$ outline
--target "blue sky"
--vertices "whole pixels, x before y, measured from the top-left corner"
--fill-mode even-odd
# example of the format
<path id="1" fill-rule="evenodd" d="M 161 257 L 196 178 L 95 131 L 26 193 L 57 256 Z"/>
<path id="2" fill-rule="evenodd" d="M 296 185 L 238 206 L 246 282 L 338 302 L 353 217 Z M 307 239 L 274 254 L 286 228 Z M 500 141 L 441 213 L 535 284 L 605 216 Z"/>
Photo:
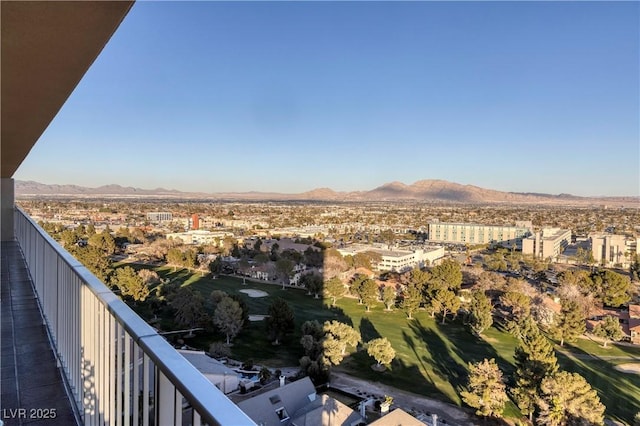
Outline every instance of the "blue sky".
<path id="1" fill-rule="evenodd" d="M 371 189 L 392 180 L 409 184 L 422 179 L 440 179 L 505 191 L 560 193 L 580 195 L 640 195 L 639 3 L 631 2 L 138 2 L 16 173 L 15 179 L 92 186 L 114 183 L 145 188 L 161 187 L 204 192 L 245 191 L 301 192 L 324 186 L 343 191 Z"/>

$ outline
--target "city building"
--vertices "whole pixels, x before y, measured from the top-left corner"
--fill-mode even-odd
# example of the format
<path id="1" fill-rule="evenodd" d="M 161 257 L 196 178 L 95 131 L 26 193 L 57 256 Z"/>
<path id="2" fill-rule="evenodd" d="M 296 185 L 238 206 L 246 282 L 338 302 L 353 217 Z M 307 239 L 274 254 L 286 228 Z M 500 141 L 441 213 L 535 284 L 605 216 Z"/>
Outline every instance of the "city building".
<path id="1" fill-rule="evenodd" d="M 623 235 L 609 234 L 604 234 L 593 234 L 589 235 L 591 250 L 595 263 L 605 266 L 615 266 L 628 267 L 631 263 L 634 256 L 640 254 L 639 250 L 640 246 L 638 238 L 630 238 Z"/>
<path id="2" fill-rule="evenodd" d="M 166 234 L 166 239 L 178 239 L 182 240 L 183 244 L 194 245 L 198 245 L 202 244 L 209 245 L 213 245 L 220 244 L 224 239 L 224 238 L 229 236 L 233 237 L 233 234 L 229 232 L 214 232 L 203 230 L 191 230 L 183 232 Z"/>
<path id="3" fill-rule="evenodd" d="M 549 258 L 554 259 L 558 257 L 571 242 L 571 231 L 567 229 L 553 228 L 543 228 L 543 229 L 522 240 L 522 253 L 533 255 L 538 258 L 548 259 Z"/>
<path id="4" fill-rule="evenodd" d="M 148 212 L 146 216 L 147 220 L 154 223 L 162 222 L 167 221 L 172 221 L 173 217 L 172 213 L 168 212 Z"/>
<path id="5" fill-rule="evenodd" d="M 381 260 L 375 265 L 371 265 L 379 272 L 385 271 L 404 272 L 417 267 L 420 268 L 426 266 L 435 264 L 438 260 L 443 258 L 445 254 L 444 247 L 440 246 L 433 246 L 417 249 L 385 249 L 377 246 L 361 245 L 357 244 L 342 248 L 337 248 L 338 252 L 343 256 L 351 255 L 352 256 L 358 253 L 369 252 L 377 253 L 381 256 Z"/>
<path id="6" fill-rule="evenodd" d="M 191 217 L 190 223 L 189 223 L 191 231 L 192 230 L 198 230 L 199 228 L 199 217 L 197 214 L 193 214 Z"/>
<path id="7" fill-rule="evenodd" d="M 519 222 L 514 226 L 488 225 L 465 223 L 452 223 L 434 222 L 428 224 L 428 241 L 434 242 L 468 244 L 470 245 L 483 244 L 501 245 L 506 247 L 510 247 L 514 246 L 519 249 L 522 247 L 522 239 L 530 235 L 532 227 L 531 222 Z"/>

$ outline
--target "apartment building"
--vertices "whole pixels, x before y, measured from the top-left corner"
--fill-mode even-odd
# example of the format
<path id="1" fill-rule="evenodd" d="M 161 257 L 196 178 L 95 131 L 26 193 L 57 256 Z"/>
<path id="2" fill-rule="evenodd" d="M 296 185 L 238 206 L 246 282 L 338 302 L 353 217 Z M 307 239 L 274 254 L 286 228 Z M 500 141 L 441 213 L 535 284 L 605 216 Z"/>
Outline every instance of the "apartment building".
<path id="1" fill-rule="evenodd" d="M 428 224 L 428 240 L 435 242 L 470 244 L 496 244 L 510 247 L 515 245 L 516 248 L 521 248 L 522 244 L 522 239 L 531 235 L 532 224 L 529 222 L 517 222 L 515 226 L 487 225 L 468 223 L 448 223 L 434 222 Z"/>
<path id="2" fill-rule="evenodd" d="M 522 240 L 522 254 L 531 254 L 539 258 L 547 259 L 549 258 L 554 259 L 563 252 L 566 247 L 571 243 L 571 231 L 567 229 L 553 228 L 543 228 L 543 229 Z"/>

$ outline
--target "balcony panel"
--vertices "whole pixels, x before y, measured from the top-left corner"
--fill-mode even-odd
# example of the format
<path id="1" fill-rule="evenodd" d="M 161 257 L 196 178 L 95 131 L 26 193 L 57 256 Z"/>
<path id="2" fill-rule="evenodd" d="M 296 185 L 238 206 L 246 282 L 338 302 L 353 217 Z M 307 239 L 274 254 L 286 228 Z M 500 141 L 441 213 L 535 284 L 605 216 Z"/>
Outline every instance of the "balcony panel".
<path id="1" fill-rule="evenodd" d="M 42 336 L 50 336 L 53 349 L 51 359 L 61 367 L 65 384 L 76 411 L 84 424 L 196 425 L 202 422 L 211 425 L 255 425 L 255 423 L 199 372 L 119 298 L 49 236 L 22 211 L 17 209 L 15 213 L 15 234 L 21 246 L 11 242 L 14 252 L 6 251 L 7 259 L 14 258 L 21 248 L 25 258 L 21 266 L 3 262 L 3 304 L 7 293 L 16 298 L 16 305 L 21 309 L 12 311 L 12 320 L 34 324 L 23 337 L 22 344 L 5 345 L 4 333 L 14 329 L 3 327 L 3 362 L 5 349 L 19 350 L 28 346 L 44 349 Z M 5 270 L 17 280 L 18 285 L 5 289 Z M 35 367 L 33 358 L 25 357 L 25 365 Z M 11 376 L 11 371 L 3 365 L 3 375 Z M 51 381 L 54 375 L 48 370 L 45 381 Z M 11 401 L 11 388 L 6 393 Z M 24 396 L 31 401 L 32 394 Z M 33 369 L 29 377 L 34 380 Z M 34 285 L 27 279 L 33 277 Z"/>
<path id="2" fill-rule="evenodd" d="M 17 242 L 2 242 L 1 299 L 1 324 L 2 358 L 0 362 L 2 372 L 1 385 L 2 419 L 5 426 L 26 424 L 45 416 L 56 417 L 48 423 L 70 425 L 77 424 L 72 408 L 66 393 L 61 372 L 57 365 L 32 286 L 27 267 Z M 17 411 L 23 408 L 27 411 Z M 39 420 L 46 423 L 44 419 Z"/>

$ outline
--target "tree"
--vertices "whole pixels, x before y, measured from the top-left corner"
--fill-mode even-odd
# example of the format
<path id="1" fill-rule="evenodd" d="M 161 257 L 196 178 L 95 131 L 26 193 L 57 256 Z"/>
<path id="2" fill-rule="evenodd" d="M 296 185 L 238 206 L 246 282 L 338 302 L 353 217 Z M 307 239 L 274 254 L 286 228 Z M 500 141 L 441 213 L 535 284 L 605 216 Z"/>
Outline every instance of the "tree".
<path id="1" fill-rule="evenodd" d="M 460 288 L 462 281 L 462 273 L 460 264 L 454 260 L 446 259 L 440 264 L 432 268 L 430 272 L 429 284 L 435 288 L 447 288 L 453 290 L 457 290 Z"/>
<path id="2" fill-rule="evenodd" d="M 60 233 L 59 237 L 61 242 L 63 246 L 67 248 L 77 243 L 79 239 L 76 233 L 73 231 L 69 229 L 65 229 Z"/>
<path id="3" fill-rule="evenodd" d="M 192 269 L 196 267 L 197 265 L 197 255 L 195 251 L 190 249 L 187 249 L 183 254 L 183 261 L 182 265 L 187 268 Z"/>
<path id="4" fill-rule="evenodd" d="M 431 301 L 434 311 L 442 312 L 442 324 L 446 323 L 445 322 L 447 313 L 451 312 L 456 313 L 462 304 L 454 292 L 448 289 L 443 288 L 436 291 Z"/>
<path id="5" fill-rule="evenodd" d="M 560 339 L 560 346 L 563 346 L 565 340 L 572 342 L 576 340 L 578 336 L 584 333 L 586 325 L 584 315 L 582 309 L 578 303 L 574 301 L 568 301 L 564 300 L 562 304 L 562 308 L 557 320 L 551 330 L 552 336 L 556 339 Z"/>
<path id="6" fill-rule="evenodd" d="M 309 296 L 312 293 L 317 300 L 319 294 L 322 290 L 322 286 L 323 284 L 321 276 L 314 273 L 312 274 L 306 274 L 301 277 L 300 282 L 303 286 L 307 288 Z"/>
<path id="7" fill-rule="evenodd" d="M 332 298 L 332 306 L 335 306 L 336 300 L 344 296 L 347 290 L 347 289 L 340 279 L 339 277 L 334 277 L 324 282 L 324 291 L 327 297 Z"/>
<path id="8" fill-rule="evenodd" d="M 321 355 L 318 359 L 323 359 L 327 360 L 330 364 L 334 365 L 338 365 L 343 361 L 344 356 L 341 350 L 342 344 L 332 335 L 328 335 L 321 341 L 322 349 Z"/>
<path id="9" fill-rule="evenodd" d="M 392 308 L 395 304 L 396 296 L 396 292 L 394 288 L 390 286 L 386 286 L 383 288 L 382 295 L 382 300 L 385 306 L 386 306 L 386 310 L 391 310 Z"/>
<path id="10" fill-rule="evenodd" d="M 412 285 L 409 285 L 403 293 L 403 298 L 401 304 L 401 309 L 408 315 L 408 319 L 412 319 L 412 315 L 419 307 L 422 300 L 422 293 L 419 289 Z"/>
<path id="11" fill-rule="evenodd" d="M 563 371 L 551 376 L 544 378 L 540 386 L 540 396 L 537 402 L 540 411 L 537 420 L 537 424 L 549 426 L 572 425 L 602 425 L 604 421 L 604 415 L 605 407 L 601 402 L 596 392 L 583 377 L 576 373 Z"/>
<path id="12" fill-rule="evenodd" d="M 260 383 L 264 385 L 272 376 L 272 374 L 270 370 L 265 366 L 263 366 L 259 372 L 258 375 L 260 382 Z"/>
<path id="13" fill-rule="evenodd" d="M 70 250 L 71 254 L 75 257 L 91 272 L 99 279 L 103 282 L 107 283 L 112 272 L 112 263 L 109 257 L 100 249 L 93 246 L 88 245 L 84 247 L 73 246 L 73 250 Z"/>
<path id="14" fill-rule="evenodd" d="M 629 269 L 630 275 L 632 281 L 640 281 L 640 254 L 635 254 L 634 256 L 632 253 L 631 257 L 632 256 Z"/>
<path id="15" fill-rule="evenodd" d="M 307 321 L 301 326 L 302 335 L 300 342 L 303 347 L 305 355 L 312 359 L 317 359 L 322 353 L 322 349 L 321 342 L 325 335 L 322 324 L 315 320 L 313 321 Z"/>
<path id="16" fill-rule="evenodd" d="M 115 252 L 116 245 L 113 237 L 106 229 L 99 234 L 94 234 L 89 237 L 88 241 L 88 245 L 95 247 L 103 251 L 105 254 L 110 255 Z"/>
<path id="17" fill-rule="evenodd" d="M 223 270 L 223 264 L 222 260 L 220 256 L 217 256 L 213 261 L 209 263 L 209 269 L 211 273 L 215 275 L 221 273 Z"/>
<path id="18" fill-rule="evenodd" d="M 509 291 L 499 298 L 501 305 L 511 310 L 510 320 L 517 322 L 530 315 L 531 305 L 531 298 L 525 294 L 517 291 Z"/>
<path id="19" fill-rule="evenodd" d="M 244 325 L 242 308 L 241 308 L 239 303 L 228 297 L 224 297 L 217 305 L 215 309 L 213 321 L 220 331 L 226 335 L 226 344 L 229 345 L 231 340 L 238 334 Z"/>
<path id="20" fill-rule="evenodd" d="M 304 252 L 304 261 L 307 266 L 312 267 L 319 268 L 323 266 L 323 253 L 319 250 L 315 250 L 311 247 L 308 247 Z"/>
<path id="21" fill-rule="evenodd" d="M 367 344 L 367 351 L 368 355 L 374 358 L 377 362 L 377 368 L 381 370 L 382 364 L 387 365 L 395 358 L 395 351 L 392 347 L 388 339 L 383 337 L 371 340 Z"/>
<path id="22" fill-rule="evenodd" d="M 519 343 L 515 350 L 515 364 L 516 368 L 515 377 L 515 382 L 516 386 L 513 390 L 514 398 L 522 413 L 532 418 L 534 413 L 539 393 L 539 387 L 542 380 L 546 377 L 554 374 L 558 368 L 557 359 L 551 345 L 543 334 L 536 328 L 532 329 Z"/>
<path id="23" fill-rule="evenodd" d="M 174 270 L 175 272 L 178 266 L 182 266 L 184 262 L 184 256 L 181 250 L 177 248 L 172 248 L 170 249 L 169 249 L 166 256 L 168 264 L 174 266 Z"/>
<path id="24" fill-rule="evenodd" d="M 111 281 L 118 287 L 122 296 L 131 296 L 136 301 L 144 301 L 150 294 L 149 289 L 139 274 L 132 268 L 128 266 L 116 269 L 114 276 Z"/>
<path id="25" fill-rule="evenodd" d="M 353 279 L 349 287 L 350 293 L 358 297 L 358 304 L 363 304 L 362 291 L 362 287 L 365 281 L 369 280 L 366 276 L 358 274 Z"/>
<path id="26" fill-rule="evenodd" d="M 617 341 L 621 340 L 624 335 L 618 319 L 618 318 L 614 316 L 609 315 L 604 317 L 602 321 L 595 326 L 593 332 L 594 335 L 603 339 L 604 341 L 603 345 L 606 349 L 608 341 Z"/>
<path id="27" fill-rule="evenodd" d="M 206 319 L 204 308 L 204 299 L 200 293 L 188 287 L 181 287 L 176 291 L 168 295 L 168 301 L 170 306 L 176 311 L 174 316 L 177 323 L 182 326 L 189 327 L 194 327 L 199 324 L 204 323 Z"/>
<path id="28" fill-rule="evenodd" d="M 339 275 L 342 272 L 346 271 L 348 267 L 343 257 L 337 250 L 332 248 L 324 251 L 323 272 L 325 280 L 328 280 Z"/>
<path id="29" fill-rule="evenodd" d="M 427 272 L 423 271 L 419 268 L 411 269 L 409 281 L 411 285 L 421 291 L 426 284 L 429 280 L 431 275 Z"/>
<path id="30" fill-rule="evenodd" d="M 379 289 L 377 283 L 371 279 L 367 279 L 361 284 L 360 289 L 360 296 L 362 300 L 366 307 L 366 311 L 369 312 L 371 307 L 376 304 L 379 299 Z"/>
<path id="31" fill-rule="evenodd" d="M 492 310 L 493 308 L 490 299 L 481 291 L 474 291 L 472 294 L 472 299 L 469 311 L 469 326 L 476 335 L 481 335 L 483 331 L 490 327 L 493 323 Z"/>
<path id="32" fill-rule="evenodd" d="M 502 252 L 498 251 L 490 255 L 484 257 L 484 261 L 488 270 L 491 271 L 506 271 L 508 268 L 507 262 Z"/>
<path id="33" fill-rule="evenodd" d="M 505 278 L 501 275 L 494 272 L 484 271 L 479 274 L 476 280 L 474 287 L 478 290 L 489 292 L 495 294 L 499 292 L 503 292 L 505 288 L 506 282 Z"/>
<path id="34" fill-rule="evenodd" d="M 475 414 L 485 417 L 501 417 L 506 403 L 509 399 L 507 395 L 502 373 L 496 363 L 494 359 L 485 359 L 481 362 L 475 363 L 469 363 L 469 378 L 466 390 L 461 392 L 461 396 L 464 402 L 470 406 L 477 409 Z"/>
<path id="35" fill-rule="evenodd" d="M 326 336 L 330 336 L 336 340 L 339 344 L 340 354 L 345 355 L 347 346 L 356 346 L 361 340 L 361 336 L 359 332 L 352 327 L 346 324 L 334 320 L 324 322 L 323 330 Z"/>
<path id="36" fill-rule="evenodd" d="M 287 302 L 283 298 L 278 298 L 272 302 L 268 309 L 268 317 L 266 322 L 268 331 L 271 339 L 274 340 L 273 344 L 278 345 L 280 340 L 289 332 L 293 331 L 295 325 L 294 314 Z"/>
<path id="37" fill-rule="evenodd" d="M 602 300 L 605 305 L 615 307 L 621 306 L 631 300 L 630 291 L 630 282 L 629 277 L 624 276 L 615 272 L 608 270 L 603 270 L 594 281 L 598 281 L 601 282 L 601 288 Z"/>
<path id="38" fill-rule="evenodd" d="M 275 264 L 276 268 L 276 272 L 282 281 L 283 285 L 284 290 L 284 285 L 289 283 L 290 278 L 294 268 L 293 262 L 286 258 L 279 258 Z"/>

